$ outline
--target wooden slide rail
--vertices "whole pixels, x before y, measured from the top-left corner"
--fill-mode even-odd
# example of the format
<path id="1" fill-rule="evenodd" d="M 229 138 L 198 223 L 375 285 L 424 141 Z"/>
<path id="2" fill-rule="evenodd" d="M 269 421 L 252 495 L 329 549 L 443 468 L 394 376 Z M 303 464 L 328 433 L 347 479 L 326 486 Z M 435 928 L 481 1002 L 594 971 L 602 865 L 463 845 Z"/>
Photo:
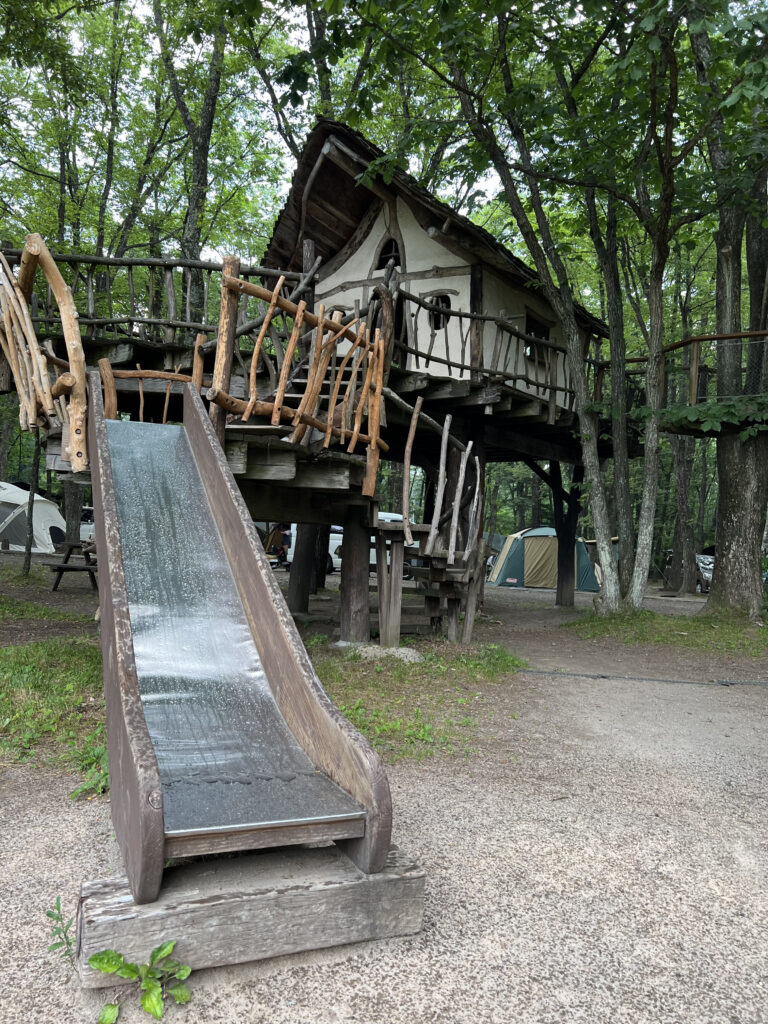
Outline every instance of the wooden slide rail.
<path id="1" fill-rule="evenodd" d="M 55 427 L 69 424 L 68 456 L 73 472 L 84 472 L 89 470 L 88 444 L 86 434 L 87 401 L 86 366 L 77 313 L 71 290 L 64 280 L 53 257 L 39 234 L 30 234 L 21 255 L 18 275 L 15 281 L 7 260 L 0 254 L 1 273 L 0 304 L 2 319 L 0 326 L 0 347 L 11 368 L 20 402 L 20 423 L 23 429 L 31 429 L 36 426 Z M 39 345 L 28 307 L 38 266 L 42 271 L 59 308 L 68 358 L 67 375 L 57 374 L 61 362 L 51 360 L 48 352 Z M 50 368 L 54 369 L 57 379 L 51 385 Z"/>

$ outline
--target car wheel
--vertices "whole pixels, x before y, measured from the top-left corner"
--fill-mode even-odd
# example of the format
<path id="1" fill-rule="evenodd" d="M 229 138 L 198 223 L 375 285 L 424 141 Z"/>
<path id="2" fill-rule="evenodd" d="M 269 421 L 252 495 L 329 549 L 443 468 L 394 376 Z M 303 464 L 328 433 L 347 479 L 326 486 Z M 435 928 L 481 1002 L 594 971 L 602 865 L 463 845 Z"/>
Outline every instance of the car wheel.
<path id="1" fill-rule="evenodd" d="M 333 560 L 330 554 L 327 557 L 326 574 L 332 574 L 334 570 Z"/>

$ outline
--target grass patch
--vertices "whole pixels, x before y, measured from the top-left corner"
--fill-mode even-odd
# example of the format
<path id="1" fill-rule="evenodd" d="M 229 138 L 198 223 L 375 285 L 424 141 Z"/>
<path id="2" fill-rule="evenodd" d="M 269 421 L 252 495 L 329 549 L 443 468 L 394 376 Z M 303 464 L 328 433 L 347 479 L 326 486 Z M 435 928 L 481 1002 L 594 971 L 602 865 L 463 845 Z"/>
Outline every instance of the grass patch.
<path id="1" fill-rule="evenodd" d="M 378 751 L 391 760 L 407 757 L 417 759 L 440 752 L 449 754 L 468 751 L 475 740 L 479 713 L 489 713 L 487 697 L 478 687 L 479 682 L 500 682 L 526 664 L 495 644 L 466 648 L 457 653 L 455 647 L 446 643 L 419 644 L 424 662 L 410 663 L 385 655 L 375 661 L 364 660 L 356 653 L 315 648 L 314 662 L 317 673 L 332 700 Z"/>
<path id="2" fill-rule="evenodd" d="M 649 611 L 643 611 L 636 613 L 599 616 L 591 612 L 575 622 L 564 624 L 561 628 L 571 630 L 583 639 L 606 638 L 617 640 L 628 645 L 643 644 L 665 645 L 708 652 L 739 654 L 757 658 L 768 656 L 768 629 L 757 627 L 744 618 L 702 615 L 690 616 L 665 616 Z"/>
<path id="3" fill-rule="evenodd" d="M 0 679 L 4 680 L 0 692 L 0 749 L 18 760 L 58 761 L 86 767 L 100 755 L 92 749 L 98 746 L 98 728 L 104 720 L 101 655 L 98 645 L 82 639 L 62 639 L 0 649 Z"/>
<path id="4" fill-rule="evenodd" d="M 37 603 L 0 595 L 0 623 L 28 619 L 55 621 L 67 621 L 83 623 L 93 620 L 91 615 L 68 612 Z"/>
<path id="5" fill-rule="evenodd" d="M 33 588 L 41 587 L 45 588 L 50 581 L 50 572 L 44 567 L 33 562 L 28 576 L 24 575 L 20 566 L 8 565 L 0 567 L 0 583 L 14 587 Z"/>

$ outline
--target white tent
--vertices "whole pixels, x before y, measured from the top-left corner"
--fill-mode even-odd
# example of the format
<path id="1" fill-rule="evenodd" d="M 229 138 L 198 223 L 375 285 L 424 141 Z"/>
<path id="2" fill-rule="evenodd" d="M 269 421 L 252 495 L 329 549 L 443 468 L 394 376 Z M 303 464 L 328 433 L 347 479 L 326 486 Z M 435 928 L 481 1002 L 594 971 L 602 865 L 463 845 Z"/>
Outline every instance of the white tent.
<path id="1" fill-rule="evenodd" d="M 25 546 L 29 492 L 10 484 L 0 481 L 0 541 L 7 541 L 11 551 L 23 551 Z M 65 539 L 66 531 L 66 524 L 55 503 L 39 495 L 35 495 L 33 523 L 34 527 L 32 553 L 54 553 L 56 545 Z"/>

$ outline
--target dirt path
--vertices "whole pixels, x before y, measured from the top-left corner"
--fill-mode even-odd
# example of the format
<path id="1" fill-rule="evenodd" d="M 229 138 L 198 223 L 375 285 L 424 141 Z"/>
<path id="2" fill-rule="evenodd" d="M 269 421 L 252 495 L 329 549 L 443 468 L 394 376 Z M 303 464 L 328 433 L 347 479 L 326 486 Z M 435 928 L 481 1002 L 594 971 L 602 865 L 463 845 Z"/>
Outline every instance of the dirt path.
<path id="1" fill-rule="evenodd" d="M 552 593 L 491 591 L 476 638 L 503 644 L 529 661 L 530 669 L 477 688 L 478 741 L 471 755 L 388 766 L 395 811 L 394 840 L 428 871 L 423 931 L 412 938 L 349 946 L 193 974 L 191 1006 L 167 1009 L 168 1024 L 503 1024 L 703 1024 L 765 1024 L 768 999 L 765 953 L 768 943 L 768 666 L 755 661 L 665 648 L 583 640 L 558 626 L 582 613 L 554 609 Z M 68 796 L 76 780 L 63 774 L 0 764 L 0 894 L 4 915 L 0 939 L 0 1024 L 33 1019 L 41 1024 L 93 1024 L 108 992 L 83 991 L 64 962 L 45 952 L 51 936 L 45 913 L 60 895 L 66 912 L 73 914 L 81 881 L 122 873 L 106 797 L 74 804 Z M 18 597 L 81 611 L 96 609 L 92 595 L 77 584 L 50 595 L 44 577 L 37 589 L 18 591 Z M 125 1024 L 147 1020 L 132 999 L 120 1014 Z M 684 605 L 651 595 L 655 608 L 680 613 Z M 716 679 L 753 681 L 723 687 Z M 14 636 L 24 640 L 24 623 L 16 623 Z M 183 934 L 176 951 L 184 957 Z"/>
<path id="2" fill-rule="evenodd" d="M 575 621 L 592 606 L 591 595 L 578 594 L 576 609 L 567 610 L 554 607 L 554 592 L 493 588 L 487 588 L 484 610 L 486 618 L 479 621 L 475 630 L 476 640 L 501 643 L 518 656 L 526 658 L 531 668 L 553 672 L 634 678 L 691 681 L 768 681 L 768 665 L 764 660 L 727 653 L 699 652 L 682 648 L 651 644 L 625 645 L 612 640 L 582 639 L 573 631 L 559 628 L 564 624 Z M 664 597 L 651 590 L 644 605 L 647 609 L 666 615 L 695 615 L 704 608 L 704 599 L 697 596 L 685 599 Z"/>
<path id="3" fill-rule="evenodd" d="M 193 974 L 191 1006 L 167 1010 L 167 1021 L 201 1024 L 523 1024 L 660 1024 L 764 1024 L 768 993 L 764 954 L 768 940 L 768 747 L 768 686 L 656 683 L 521 672 L 488 688 L 480 705 L 480 748 L 470 757 L 389 766 L 397 843 L 427 868 L 424 929 L 411 938 L 351 946 Z M 94 1024 L 105 995 L 81 990 L 66 965 L 44 953 L 49 939 L 45 912 L 60 894 L 67 912 L 73 912 L 81 880 L 120 872 L 106 799 L 75 805 L 68 799 L 71 779 L 0 767 L 4 926 L 0 934 L 0 1021 L 36 1020 L 40 1024 Z M 138 1024 L 147 1017 L 131 1002 L 120 1015 L 125 1024 Z M 184 956 L 183 934 L 176 950 Z"/>

